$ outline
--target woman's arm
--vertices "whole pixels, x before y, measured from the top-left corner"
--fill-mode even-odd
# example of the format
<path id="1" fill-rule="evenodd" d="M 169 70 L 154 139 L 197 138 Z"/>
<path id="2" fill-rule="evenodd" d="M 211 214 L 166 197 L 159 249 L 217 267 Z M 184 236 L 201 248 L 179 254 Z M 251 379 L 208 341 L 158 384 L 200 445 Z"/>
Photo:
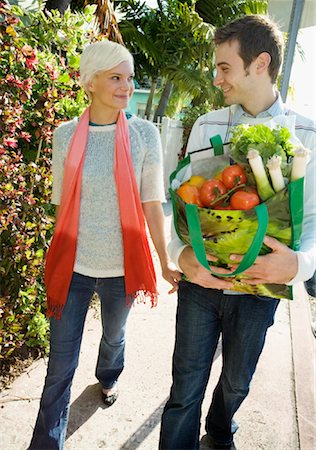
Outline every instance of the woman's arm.
<path id="1" fill-rule="evenodd" d="M 167 250 L 164 226 L 164 214 L 160 201 L 150 201 L 142 203 L 144 213 L 151 237 L 159 258 L 161 266 L 163 278 L 173 286 L 169 293 L 175 292 L 178 288 L 178 282 L 181 278 L 180 272 L 171 268 L 171 265 Z"/>

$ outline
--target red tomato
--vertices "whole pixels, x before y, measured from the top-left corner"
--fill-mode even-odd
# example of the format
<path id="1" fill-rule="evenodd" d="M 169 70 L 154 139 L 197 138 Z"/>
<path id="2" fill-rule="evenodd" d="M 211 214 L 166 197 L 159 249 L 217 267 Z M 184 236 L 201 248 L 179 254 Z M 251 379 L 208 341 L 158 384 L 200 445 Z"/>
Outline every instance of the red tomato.
<path id="1" fill-rule="evenodd" d="M 210 207 L 212 203 L 216 201 L 217 198 L 225 194 L 227 190 L 223 182 L 217 179 L 210 179 L 205 182 L 202 186 L 200 190 L 200 199 L 202 203 L 205 207 Z M 215 202 L 212 206 L 216 206 Z"/>
<path id="2" fill-rule="evenodd" d="M 230 200 L 230 204 L 233 210 L 248 210 L 253 208 L 259 204 L 260 203 L 260 199 L 257 193 L 256 192 L 252 192 L 240 190 L 236 192 L 231 196 Z"/>
<path id="3" fill-rule="evenodd" d="M 227 189 L 232 189 L 232 188 L 241 184 L 245 184 L 247 181 L 246 175 L 242 167 L 238 165 L 232 165 L 225 168 L 222 173 L 222 180 Z"/>

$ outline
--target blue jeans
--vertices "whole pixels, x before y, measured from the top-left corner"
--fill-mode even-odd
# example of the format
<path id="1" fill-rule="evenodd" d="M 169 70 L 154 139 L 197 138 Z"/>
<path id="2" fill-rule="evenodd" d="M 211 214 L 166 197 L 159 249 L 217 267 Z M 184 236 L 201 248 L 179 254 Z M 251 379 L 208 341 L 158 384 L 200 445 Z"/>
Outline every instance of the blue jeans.
<path id="1" fill-rule="evenodd" d="M 312 278 L 304 282 L 305 288 L 308 294 L 312 297 L 316 297 L 316 273 L 315 271 L 312 277 Z"/>
<path id="2" fill-rule="evenodd" d="M 173 357 L 173 382 L 170 395 L 163 412 L 159 448 L 165 450 L 193 450 L 199 448 L 201 406 L 209 378 L 213 359 L 221 333 L 222 335 L 222 352 L 223 362 L 222 371 L 217 385 L 213 393 L 213 399 L 206 420 L 206 431 L 217 443 L 227 445 L 233 441 L 232 426 L 233 416 L 249 392 L 249 385 L 264 345 L 267 328 L 273 324 L 274 316 L 279 300 L 249 295 L 224 295 L 222 291 L 206 289 L 192 283 L 181 281 L 179 286 L 175 349 Z"/>
<path id="3" fill-rule="evenodd" d="M 90 301 L 96 291 L 101 299 L 101 309 L 103 333 L 100 344 L 99 353 L 96 371 L 96 376 L 104 388 L 111 388 L 115 384 L 124 367 L 125 331 L 126 322 L 130 309 L 126 304 L 124 277 L 104 278 L 94 278 L 74 273 L 71 283 L 66 304 L 62 314 L 61 321 L 51 317 L 50 324 L 50 352 L 46 380 L 40 403 L 40 407 L 29 450 L 44 450 L 63 449 L 68 421 L 71 384 L 78 362 L 84 324 Z"/>

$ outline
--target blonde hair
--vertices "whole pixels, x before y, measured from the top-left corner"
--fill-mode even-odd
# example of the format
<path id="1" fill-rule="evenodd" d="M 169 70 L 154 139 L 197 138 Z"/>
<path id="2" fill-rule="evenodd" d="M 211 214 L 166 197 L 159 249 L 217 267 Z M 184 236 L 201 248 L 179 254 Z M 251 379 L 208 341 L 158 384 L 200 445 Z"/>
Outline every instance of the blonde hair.
<path id="1" fill-rule="evenodd" d="M 88 84 L 98 72 L 109 70 L 121 63 L 125 61 L 130 61 L 133 66 L 133 58 L 130 52 L 122 45 L 108 40 L 101 41 L 91 44 L 85 48 L 81 56 L 80 63 L 80 83 L 83 88 L 90 98 L 91 96 L 87 86 Z"/>

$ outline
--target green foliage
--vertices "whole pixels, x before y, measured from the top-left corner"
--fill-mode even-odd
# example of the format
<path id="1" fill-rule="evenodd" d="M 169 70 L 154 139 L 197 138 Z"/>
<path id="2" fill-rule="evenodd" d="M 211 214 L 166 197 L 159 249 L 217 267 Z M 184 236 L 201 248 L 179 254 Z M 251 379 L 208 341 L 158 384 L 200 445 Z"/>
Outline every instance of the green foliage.
<path id="1" fill-rule="evenodd" d="M 288 161 L 289 157 L 293 156 L 293 145 L 290 141 L 291 134 L 287 128 L 278 126 L 277 128 L 271 129 L 264 124 L 252 125 L 254 126 L 239 125 L 232 128 L 231 145 L 232 157 L 236 162 L 243 163 L 247 163 L 247 155 L 250 147 L 257 150 L 262 158 L 264 165 L 265 165 L 270 157 L 274 155 L 280 156 L 282 159 L 282 168 L 284 176 L 289 176 L 289 170 Z"/>
<path id="2" fill-rule="evenodd" d="M 262 0 L 228 0 L 224 2 L 221 0 L 198 0 L 194 1 L 196 10 L 206 23 L 207 22 L 217 27 L 220 27 L 237 18 L 244 15 L 257 14 L 266 14 L 267 12 L 268 1 Z"/>
<path id="3" fill-rule="evenodd" d="M 165 85 L 172 83 L 179 95 L 188 95 L 192 98 L 200 97 L 204 99 L 206 97 L 210 98 L 210 87 L 212 79 L 213 65 L 213 45 L 212 41 L 213 27 L 203 21 L 195 11 L 193 6 L 177 0 L 159 1 L 156 9 L 150 8 L 139 0 L 128 0 L 120 3 L 120 9 L 125 15 L 119 24 L 122 35 L 127 46 L 135 56 L 136 75 L 139 79 L 147 75 L 153 82 L 159 78 L 163 80 Z M 165 92 L 162 89 L 161 102 Z M 165 112 L 161 108 L 161 115 Z"/>
<path id="4" fill-rule="evenodd" d="M 267 10 L 267 1 L 257 0 L 231 0 L 223 2 L 222 0 L 159 0 L 155 9 L 149 7 L 141 0 L 127 0 L 114 2 L 125 17 L 119 24 L 122 35 L 127 46 L 134 55 L 136 66 L 136 77 L 140 79 L 146 76 L 154 83 L 158 79 L 162 79 L 166 90 L 162 90 L 159 104 L 156 115 L 163 116 L 166 110 L 168 115 L 177 110 L 174 96 L 170 94 L 170 81 L 178 96 L 190 96 L 194 106 L 207 102 L 223 105 L 223 100 L 213 85 L 214 59 L 214 47 L 212 39 L 214 27 L 223 26 L 229 21 L 245 14 L 264 14 Z"/>
<path id="5" fill-rule="evenodd" d="M 191 130 L 196 120 L 202 115 L 208 112 L 218 108 L 221 104 L 212 103 L 206 100 L 205 102 L 196 106 L 191 105 L 183 109 L 182 125 L 184 129 L 183 135 L 184 151 L 186 146 Z"/>
<path id="6" fill-rule="evenodd" d="M 51 146 L 53 129 L 61 122 L 80 115 L 86 105 L 85 96 L 78 84 L 78 72 L 79 56 L 84 46 L 95 38 L 91 25 L 95 6 L 89 6 L 81 13 L 66 12 L 63 18 L 56 12 L 46 15 L 40 10 L 28 15 L 18 7 L 12 7 L 0 0 L 0 104 L 4 106 L 0 110 L 0 234 L 1 259 L 0 274 L 1 279 L 0 310 L 0 358 L 7 358 L 17 349 L 25 345 L 47 349 L 47 334 L 48 326 L 45 316 L 45 290 L 43 278 L 44 256 L 53 232 L 54 212 L 50 204 L 51 188 Z"/>

